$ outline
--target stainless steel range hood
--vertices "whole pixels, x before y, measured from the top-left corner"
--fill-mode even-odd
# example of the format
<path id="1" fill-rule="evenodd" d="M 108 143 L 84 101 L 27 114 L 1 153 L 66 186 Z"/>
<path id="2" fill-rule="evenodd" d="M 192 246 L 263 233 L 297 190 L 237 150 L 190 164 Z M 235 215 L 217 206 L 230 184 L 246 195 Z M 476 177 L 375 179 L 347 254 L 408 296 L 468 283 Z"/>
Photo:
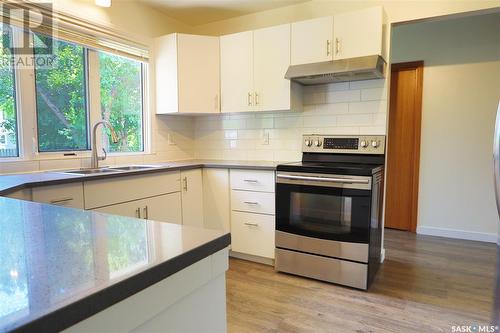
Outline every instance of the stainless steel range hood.
<path id="1" fill-rule="evenodd" d="M 384 59 L 377 54 L 372 56 L 368 56 L 330 61 L 316 63 L 296 65 L 290 66 L 285 74 L 285 78 L 299 83 L 303 85 L 313 85 L 329 83 L 343 82 L 374 79 L 384 78 L 386 63 Z"/>

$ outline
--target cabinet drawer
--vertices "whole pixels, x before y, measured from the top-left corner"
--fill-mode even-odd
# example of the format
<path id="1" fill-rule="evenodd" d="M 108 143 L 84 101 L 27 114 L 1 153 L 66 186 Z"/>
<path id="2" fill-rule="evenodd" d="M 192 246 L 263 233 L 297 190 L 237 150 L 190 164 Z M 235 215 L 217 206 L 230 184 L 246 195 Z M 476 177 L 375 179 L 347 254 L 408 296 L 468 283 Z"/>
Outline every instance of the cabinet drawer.
<path id="1" fill-rule="evenodd" d="M 231 170 L 230 175 L 231 189 L 242 190 L 254 191 L 267 192 L 274 192 L 275 182 L 274 172 L 272 171 L 243 170 Z"/>
<path id="2" fill-rule="evenodd" d="M 232 210 L 275 215 L 275 195 L 274 193 L 233 190 L 231 190 L 231 204 Z"/>
<path id="3" fill-rule="evenodd" d="M 231 217 L 231 234 L 232 242 L 231 247 L 233 251 L 251 255 L 269 258 L 274 258 L 275 240 L 275 217 L 271 215 L 265 215 L 233 211 Z"/>
<path id="4" fill-rule="evenodd" d="M 84 199 L 83 184 L 79 182 L 75 183 L 37 187 L 32 189 L 32 201 L 43 203 L 47 203 L 67 207 L 77 208 L 84 209 Z"/>
<path id="5" fill-rule="evenodd" d="M 85 198 L 85 208 L 88 209 L 145 198 L 180 191 L 180 171 L 173 172 L 133 176 L 128 176 L 112 179 L 97 180 L 84 182 Z"/>

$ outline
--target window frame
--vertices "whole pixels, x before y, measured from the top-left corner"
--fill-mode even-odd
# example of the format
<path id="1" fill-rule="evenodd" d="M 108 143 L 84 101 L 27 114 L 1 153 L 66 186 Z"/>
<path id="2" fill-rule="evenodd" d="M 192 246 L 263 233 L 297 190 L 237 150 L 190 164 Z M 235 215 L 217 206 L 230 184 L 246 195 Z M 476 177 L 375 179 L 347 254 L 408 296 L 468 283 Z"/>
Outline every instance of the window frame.
<path id="1" fill-rule="evenodd" d="M 19 103 L 20 98 L 18 93 L 20 90 L 18 84 L 18 66 L 12 66 L 13 92 L 14 100 L 14 104 L 16 119 L 16 144 L 17 156 L 0 157 L 0 161 L 15 161 L 19 160 L 22 156 L 22 144 L 21 121 L 21 116 L 20 111 L 21 109 Z M 13 43 L 17 43 L 17 40 L 14 39 L 18 37 L 15 33 L 16 27 L 12 25 L 9 25 L 10 33 L 11 34 L 10 38 Z M 15 51 L 11 50 L 13 56 L 16 56 Z M 0 22 L 3 25 L 7 25 L 6 23 Z"/>
<path id="2" fill-rule="evenodd" d="M 14 88 L 16 105 L 18 141 L 18 157 L 0 157 L 0 163 L 7 162 L 71 159 L 91 158 L 92 140 L 96 139 L 99 147 L 102 137 L 102 131 L 98 131 L 96 138 L 91 137 L 93 124 L 101 120 L 100 99 L 100 79 L 98 54 L 99 50 L 91 49 L 81 45 L 84 49 L 85 61 L 84 65 L 86 82 L 85 89 L 86 96 L 88 149 L 84 150 L 52 151 L 39 152 L 36 100 L 36 91 L 35 70 L 34 66 L 29 68 L 21 68 L 14 66 L 15 87 Z M 152 153 L 151 137 L 152 133 L 152 124 L 149 100 L 150 96 L 149 72 L 150 68 L 147 63 L 130 58 L 132 60 L 137 61 L 141 64 L 142 114 L 142 124 L 143 150 L 136 152 L 108 152 L 108 157 L 119 156 L 147 155 Z M 24 38 L 32 38 L 32 33 L 11 24 L 12 38 L 17 44 Z"/>

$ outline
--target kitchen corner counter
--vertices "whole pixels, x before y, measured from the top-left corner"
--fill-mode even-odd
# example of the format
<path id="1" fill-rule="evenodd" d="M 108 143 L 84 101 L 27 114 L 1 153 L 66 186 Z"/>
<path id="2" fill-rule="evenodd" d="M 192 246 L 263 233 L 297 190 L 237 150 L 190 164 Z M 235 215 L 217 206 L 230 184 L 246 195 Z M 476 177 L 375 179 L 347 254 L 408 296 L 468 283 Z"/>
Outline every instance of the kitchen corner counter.
<path id="1" fill-rule="evenodd" d="M 148 165 L 154 165 L 156 168 L 149 169 L 90 175 L 84 175 L 68 174 L 63 171 L 53 171 L 18 174 L 0 175 L 0 195 L 7 195 L 18 190 L 39 186 L 51 185 L 83 181 L 87 180 L 111 178 L 160 172 L 179 170 L 186 170 L 198 168 L 217 168 L 240 169 L 269 170 L 275 170 L 278 163 L 266 161 L 242 161 L 220 160 L 186 160 L 184 161 L 179 161 L 156 163 L 148 163 Z"/>
<path id="2" fill-rule="evenodd" d="M 0 198 L 0 260 L 3 270 L 0 274 L 0 331 L 28 332 L 50 332 L 63 330 L 108 308 L 164 280 L 168 277 L 226 248 L 230 243 L 230 234 L 219 231 L 118 216 L 6 198 Z M 35 178 L 39 181 L 55 179 L 48 176 L 44 178 Z M 66 175 L 60 174 L 56 179 L 64 181 Z"/>

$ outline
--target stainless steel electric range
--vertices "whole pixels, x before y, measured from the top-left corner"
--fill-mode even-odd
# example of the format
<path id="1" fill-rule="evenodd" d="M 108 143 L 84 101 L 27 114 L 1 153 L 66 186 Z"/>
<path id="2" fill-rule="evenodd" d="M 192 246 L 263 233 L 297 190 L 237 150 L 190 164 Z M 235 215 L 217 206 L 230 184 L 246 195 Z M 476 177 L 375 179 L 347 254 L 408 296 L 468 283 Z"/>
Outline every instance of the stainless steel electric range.
<path id="1" fill-rule="evenodd" d="M 347 136 L 325 135 L 303 135 L 303 154 L 301 162 L 277 165 L 276 184 L 276 232 L 275 239 L 276 247 L 275 270 L 308 277 L 366 290 L 377 272 L 380 262 L 382 228 L 381 223 L 384 172 L 385 136 Z"/>

